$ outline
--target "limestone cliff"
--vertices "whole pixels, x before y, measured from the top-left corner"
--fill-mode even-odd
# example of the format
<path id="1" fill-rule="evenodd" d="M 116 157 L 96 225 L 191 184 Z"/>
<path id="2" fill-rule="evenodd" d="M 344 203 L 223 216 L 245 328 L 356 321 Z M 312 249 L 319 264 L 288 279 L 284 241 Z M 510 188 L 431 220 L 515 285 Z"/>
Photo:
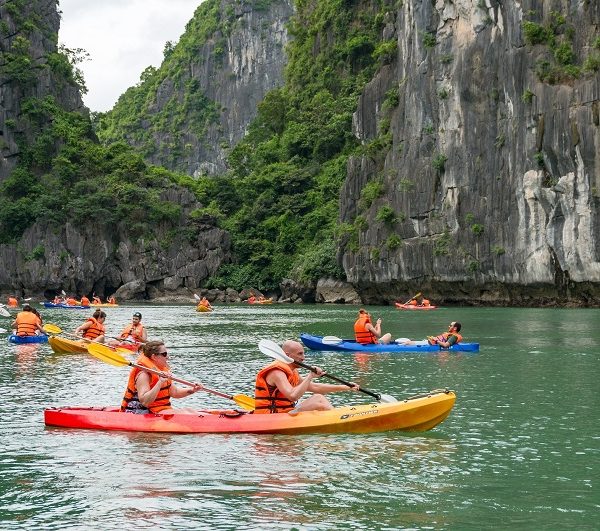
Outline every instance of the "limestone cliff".
<path id="1" fill-rule="evenodd" d="M 367 146 L 383 146 L 378 152 L 350 159 L 347 179 L 340 195 L 340 219 L 357 227 L 358 245 L 345 245 L 340 254 L 348 278 L 369 302 L 386 301 L 421 289 L 435 300 L 533 304 L 569 300 L 594 304 L 600 293 L 600 4 L 595 2 L 463 0 L 426 2 L 400 1 L 397 10 L 389 14 L 383 37 L 397 44 L 395 56 L 366 87 L 354 117 L 354 134 Z"/>
<path id="2" fill-rule="evenodd" d="M 227 0 L 207 0 L 198 9 L 179 42 L 165 54 L 165 59 L 159 70 L 150 69 L 137 87 L 133 87 L 119 99 L 114 109 L 99 121 L 99 136 L 106 142 L 122 139 L 141 150 L 147 161 L 193 175 L 218 175 L 225 171 L 229 150 L 243 138 L 250 122 L 256 115 L 258 105 L 268 91 L 283 84 L 283 73 L 286 59 L 284 49 L 289 37 L 285 25 L 292 13 L 291 0 L 272 0 L 268 2 L 249 0 L 234 2 Z"/>

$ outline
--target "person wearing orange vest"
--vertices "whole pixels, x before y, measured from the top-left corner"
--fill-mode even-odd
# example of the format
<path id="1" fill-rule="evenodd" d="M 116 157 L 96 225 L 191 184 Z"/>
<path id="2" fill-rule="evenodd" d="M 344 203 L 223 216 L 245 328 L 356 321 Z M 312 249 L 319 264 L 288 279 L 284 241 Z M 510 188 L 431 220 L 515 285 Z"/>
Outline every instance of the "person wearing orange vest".
<path id="1" fill-rule="evenodd" d="M 81 297 L 80 304 L 80 305 L 85 306 L 90 306 L 90 301 L 88 297 L 84 295 Z"/>
<path id="2" fill-rule="evenodd" d="M 302 411 L 320 411 L 329 410 L 334 408 L 324 394 L 332 392 L 359 390 L 359 386 L 351 382 L 353 387 L 343 385 L 314 383 L 313 379 L 326 373 L 318 367 L 314 367 L 317 372 L 310 372 L 304 379 L 299 375 L 295 362 L 287 363 L 276 361 L 260 370 L 256 377 L 255 390 L 255 407 L 254 414 L 284 413 L 296 414 Z M 304 358 L 304 348 L 298 341 L 288 340 L 283 343 L 282 348 L 286 355 L 295 361 L 302 362 Z M 316 393 L 299 403 L 298 401 L 307 392 Z"/>
<path id="3" fill-rule="evenodd" d="M 75 334 L 79 335 L 82 334 L 82 337 L 93 342 L 104 343 L 106 329 L 104 324 L 106 317 L 106 313 L 98 309 L 94 313 L 92 317 L 87 319 L 85 323 L 76 328 Z"/>
<path id="4" fill-rule="evenodd" d="M 435 337 L 433 336 L 429 336 L 424 340 L 411 340 L 407 338 L 400 338 L 395 341 L 402 345 L 438 345 L 444 348 L 448 348 L 453 345 L 462 341 L 462 337 L 459 333 L 462 327 L 461 322 L 452 322 L 448 328 L 448 332 L 443 333 Z"/>
<path id="5" fill-rule="evenodd" d="M 34 313 L 32 308 L 29 304 L 25 304 L 21 312 L 18 313 L 12 324 L 12 328 L 16 330 L 16 335 L 23 337 L 24 336 L 35 336 L 38 331 L 43 334 L 45 333 L 41 325 L 40 318 Z"/>
<path id="6" fill-rule="evenodd" d="M 107 298 L 107 303 L 110 304 L 116 304 L 116 300 L 114 296 L 111 296 Z"/>
<path id="7" fill-rule="evenodd" d="M 147 333 L 144 327 L 141 323 L 142 315 L 140 312 L 134 312 L 132 319 L 132 323 L 125 327 L 119 336 L 120 341 L 125 341 L 133 343 L 145 343 L 147 339 Z"/>
<path id="8" fill-rule="evenodd" d="M 374 344 L 378 343 L 387 344 L 391 342 L 392 337 L 390 333 L 382 334 L 381 329 L 381 317 L 377 320 L 375 325 L 372 324 L 370 315 L 366 310 L 361 308 L 359 311 L 358 317 L 354 324 L 355 340 L 361 344 Z"/>
<path id="9" fill-rule="evenodd" d="M 415 299 L 411 299 L 409 303 L 410 306 L 417 306 L 418 304 L 417 305 L 417 300 Z"/>
<path id="10" fill-rule="evenodd" d="M 429 344 L 434 345 L 436 344 L 444 348 L 448 348 L 454 344 L 458 343 L 462 340 L 462 336 L 459 333 L 462 327 L 461 322 L 452 322 L 449 326 L 448 331 L 437 336 L 428 336 L 428 340 Z"/>
<path id="11" fill-rule="evenodd" d="M 199 301 L 197 306 L 203 306 L 211 310 L 212 310 L 212 307 L 210 303 L 206 297 L 205 296 Z"/>
<path id="12" fill-rule="evenodd" d="M 74 306 L 78 305 L 78 304 L 77 300 L 73 297 L 68 297 L 65 302 L 67 305 Z"/>
<path id="13" fill-rule="evenodd" d="M 137 367 L 132 368 L 129 377 L 126 390 L 121 405 L 121 411 L 140 414 L 151 413 L 159 414 L 176 413 L 198 413 L 194 410 L 182 409 L 176 410 L 172 408 L 170 398 L 183 398 L 203 389 L 202 385 L 197 383 L 192 387 L 183 388 L 175 385 L 170 379 L 171 374 L 167 361 L 168 353 L 163 341 L 147 341 L 143 347 L 143 354 L 136 360 L 137 364 L 156 371 L 160 371 L 160 376 Z"/>
<path id="14" fill-rule="evenodd" d="M 420 306 L 421 305 L 423 307 L 429 307 L 430 305 L 430 301 L 428 299 L 422 298 Z"/>
<path id="15" fill-rule="evenodd" d="M 7 306 L 10 308 L 17 308 L 18 306 L 18 300 L 16 297 L 12 296 L 8 297 L 8 302 Z"/>

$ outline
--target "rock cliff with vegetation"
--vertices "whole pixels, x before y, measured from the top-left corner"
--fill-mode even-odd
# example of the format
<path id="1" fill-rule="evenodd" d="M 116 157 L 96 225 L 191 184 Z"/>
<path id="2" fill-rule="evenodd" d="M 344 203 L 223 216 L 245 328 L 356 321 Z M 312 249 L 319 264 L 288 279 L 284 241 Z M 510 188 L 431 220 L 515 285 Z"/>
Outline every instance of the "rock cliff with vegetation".
<path id="1" fill-rule="evenodd" d="M 137 86 L 127 90 L 113 111 L 99 116 L 93 125 L 104 144 L 99 146 L 78 103 L 60 108 L 81 117 L 78 141 L 97 150 L 95 157 L 78 159 L 67 149 L 73 140 L 58 136 L 50 147 L 52 163 L 40 166 L 24 147 L 18 154 L 19 165 L 6 174 L 1 193 L 11 215 L 0 214 L 3 238 L 32 242 L 51 238 L 18 217 L 19 212 L 60 223 L 67 220 L 32 193 L 49 183 L 55 205 L 70 205 L 78 231 L 90 206 L 103 207 L 117 227 L 137 227 L 144 244 L 116 229 L 95 281 L 114 287 L 128 283 L 131 295 L 153 296 L 166 286 L 197 286 L 207 290 L 256 288 L 289 300 L 384 303 L 423 290 L 433 301 L 505 304 L 597 304 L 600 291 L 600 164 L 600 10 L 596 2 L 464 0 L 446 1 L 295 0 L 294 5 L 276 1 L 204 1 L 178 44 L 167 43 L 163 65 L 146 71 Z M 211 260 L 202 252 L 192 260 L 198 270 L 167 266 L 184 239 L 193 247 L 214 251 Z M 14 37 L 3 37 L 3 77 L 14 53 Z M 99 174 L 92 174 L 90 160 L 114 161 Z M 17 155 L 15 136 L 4 127 L 8 152 Z M 42 253 L 21 243 L 19 253 L 31 260 Z M 141 221 L 125 204 L 156 213 Z M 164 225 L 168 237 L 146 239 L 149 232 Z M 143 274 L 153 262 L 165 264 L 159 273 Z M 209 231 L 211 243 L 202 247 L 194 240 Z M 130 284 L 142 274 L 144 290 Z M 76 250 L 82 260 L 92 251 L 83 247 Z M 124 249 L 136 251 L 123 262 Z M 75 68 L 70 70 L 74 85 L 78 84 Z M 139 150 L 137 158 L 124 144 Z M 171 172 L 183 169 L 188 178 Z M 107 273 L 114 266 L 121 276 Z M 23 261 L 12 269 L 23 271 Z"/>
<path id="2" fill-rule="evenodd" d="M 108 147 L 101 145 L 94 134 L 88 111 L 82 104 L 80 93 L 86 89 L 81 74 L 75 66 L 82 52 L 57 46 L 59 17 L 55 0 L 13 0 L 0 3 L 0 104 L 2 151 L 0 163 L 0 291 L 25 295 L 52 294 L 63 289 L 77 295 L 96 293 L 104 297 L 122 286 L 130 296 L 153 296 L 165 291 L 188 293 L 230 259 L 228 234 L 214 225 L 214 220 L 202 212 L 202 206 L 185 184 L 186 177 L 149 165 L 127 145 L 115 143 Z"/>

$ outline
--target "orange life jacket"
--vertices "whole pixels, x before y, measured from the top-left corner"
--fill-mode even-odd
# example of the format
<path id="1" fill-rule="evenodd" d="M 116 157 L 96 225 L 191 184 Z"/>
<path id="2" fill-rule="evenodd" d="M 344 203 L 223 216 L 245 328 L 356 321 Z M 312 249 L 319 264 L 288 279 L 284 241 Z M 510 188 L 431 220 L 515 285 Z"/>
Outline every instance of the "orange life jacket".
<path id="1" fill-rule="evenodd" d="M 370 317 L 366 314 L 361 314 L 354 324 L 354 329 L 356 342 L 363 344 L 373 344 L 378 342 L 377 337 L 370 331 L 366 329 L 366 324 L 371 322 Z"/>
<path id="2" fill-rule="evenodd" d="M 8 300 L 8 307 L 14 308 L 18 306 L 18 301 L 17 299 L 13 297 L 9 297 Z"/>
<path id="3" fill-rule="evenodd" d="M 132 322 L 122 331 L 119 337 L 121 339 L 125 339 L 131 336 L 135 341 L 139 342 L 143 342 L 143 336 L 144 328 L 141 322 L 134 326 Z"/>
<path id="4" fill-rule="evenodd" d="M 151 413 L 157 413 L 163 410 L 171 408 L 170 393 L 171 382 L 170 380 L 162 385 L 154 401 L 146 407 Z M 131 371 L 129 377 L 126 390 L 121 405 L 121 411 L 125 411 L 130 403 L 133 401 L 139 402 L 136 384 L 136 379 L 138 375 L 143 369 L 135 367 Z M 136 360 L 136 364 L 156 370 L 161 370 L 165 372 L 169 371 L 168 366 L 163 369 L 159 369 L 147 356 L 142 355 Z M 159 379 L 158 375 L 152 373 L 148 373 L 150 377 L 150 388 L 154 387 Z"/>
<path id="5" fill-rule="evenodd" d="M 105 326 L 93 317 L 89 317 L 87 321 L 91 321 L 92 322 L 91 326 L 84 331 L 83 337 L 87 339 L 93 340 L 105 333 Z"/>
<path id="6" fill-rule="evenodd" d="M 68 305 L 72 305 L 73 306 L 78 305 L 78 304 L 75 298 L 70 297 L 66 300 L 66 304 Z"/>
<path id="7" fill-rule="evenodd" d="M 113 297 L 111 297 L 106 301 L 110 304 L 116 304 L 116 299 Z"/>
<path id="8" fill-rule="evenodd" d="M 409 303 L 409 305 L 413 306 L 417 306 L 417 301 L 416 299 L 412 299 Z"/>
<path id="9" fill-rule="evenodd" d="M 424 306 L 430 306 L 430 301 L 426 299 L 423 299 L 421 305 Z"/>
<path id="10" fill-rule="evenodd" d="M 81 299 L 80 304 L 83 306 L 89 306 L 90 304 L 90 300 L 85 296 L 84 295 Z"/>
<path id="11" fill-rule="evenodd" d="M 94 296 L 93 299 L 93 304 L 101 304 L 101 299 L 98 297 Z"/>
<path id="12" fill-rule="evenodd" d="M 282 413 L 294 409 L 295 403 L 291 401 L 280 392 L 278 388 L 267 383 L 266 378 L 268 374 L 273 370 L 280 370 L 284 372 L 291 385 L 295 387 L 300 384 L 301 379 L 297 371 L 293 369 L 287 364 L 276 360 L 275 362 L 265 367 L 257 374 L 255 388 L 255 414 L 276 413 Z"/>
<path id="13" fill-rule="evenodd" d="M 17 325 L 17 330 L 16 335 L 21 336 L 32 336 L 36 335 L 37 325 L 40 321 L 36 315 L 30 311 L 23 311 L 18 313 L 15 320 Z"/>
<path id="14" fill-rule="evenodd" d="M 456 342 L 453 344 L 455 344 L 459 343 L 462 339 L 462 337 L 459 333 L 455 332 L 447 332 L 439 335 L 434 338 L 435 340 L 436 341 L 432 344 L 436 344 L 440 342 L 447 342 L 449 337 L 452 336 L 456 336 L 457 338 Z"/>

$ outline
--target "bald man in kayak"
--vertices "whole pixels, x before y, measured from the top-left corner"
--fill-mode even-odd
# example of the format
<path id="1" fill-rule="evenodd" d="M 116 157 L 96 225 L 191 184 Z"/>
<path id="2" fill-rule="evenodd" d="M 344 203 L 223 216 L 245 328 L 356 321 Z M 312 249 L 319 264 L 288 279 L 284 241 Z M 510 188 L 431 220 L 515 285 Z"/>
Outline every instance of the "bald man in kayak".
<path id="1" fill-rule="evenodd" d="M 256 379 L 255 394 L 255 414 L 276 413 L 285 413 L 296 414 L 303 411 L 323 411 L 333 409 L 332 403 L 323 395 L 330 392 L 353 391 L 359 391 L 359 386 L 351 381 L 352 387 L 344 385 L 314 383 L 313 379 L 326 374 L 320 367 L 315 367 L 317 372 L 311 372 L 303 378 L 299 374 L 295 363 L 287 363 L 280 361 L 275 361 L 259 371 Z M 298 362 L 304 362 L 304 349 L 301 343 L 293 340 L 288 340 L 283 343 L 282 348 L 286 355 Z M 305 400 L 297 402 L 307 392 L 315 393 Z"/>

